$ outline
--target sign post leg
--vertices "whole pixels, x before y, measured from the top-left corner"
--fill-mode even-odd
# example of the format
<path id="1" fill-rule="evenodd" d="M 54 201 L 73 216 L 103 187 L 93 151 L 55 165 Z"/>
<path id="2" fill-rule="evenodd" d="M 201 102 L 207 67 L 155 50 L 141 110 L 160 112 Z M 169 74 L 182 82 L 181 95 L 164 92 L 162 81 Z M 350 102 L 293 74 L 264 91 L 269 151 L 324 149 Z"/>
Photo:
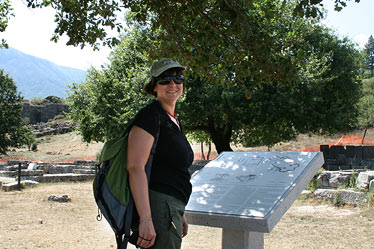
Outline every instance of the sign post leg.
<path id="1" fill-rule="evenodd" d="M 264 249 L 264 233 L 246 231 L 244 230 L 226 229 L 222 229 L 222 249 Z"/>

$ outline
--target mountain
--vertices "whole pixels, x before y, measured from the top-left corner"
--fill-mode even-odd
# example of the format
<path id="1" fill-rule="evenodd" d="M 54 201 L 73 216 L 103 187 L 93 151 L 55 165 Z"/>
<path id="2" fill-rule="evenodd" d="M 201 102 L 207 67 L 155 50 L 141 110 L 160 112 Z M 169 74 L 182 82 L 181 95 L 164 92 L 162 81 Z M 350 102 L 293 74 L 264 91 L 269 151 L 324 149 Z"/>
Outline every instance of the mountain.
<path id="1" fill-rule="evenodd" d="M 79 83 L 84 81 L 87 73 L 83 70 L 57 65 L 47 60 L 43 59 L 23 53 L 13 48 L 7 49 L 0 49 L 0 69 L 4 69 L 10 76 L 18 86 L 18 90 L 25 99 L 31 99 L 35 97 L 39 97 L 44 98 L 48 96 L 55 96 L 63 98 L 67 96 L 68 84 L 75 82 Z"/>

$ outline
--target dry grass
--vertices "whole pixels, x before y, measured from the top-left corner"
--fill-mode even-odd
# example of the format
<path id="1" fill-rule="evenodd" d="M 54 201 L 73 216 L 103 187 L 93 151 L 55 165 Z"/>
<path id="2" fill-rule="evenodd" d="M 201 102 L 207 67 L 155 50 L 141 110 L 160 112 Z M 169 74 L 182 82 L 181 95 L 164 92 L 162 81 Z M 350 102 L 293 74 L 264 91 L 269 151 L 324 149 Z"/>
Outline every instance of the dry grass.
<path id="1" fill-rule="evenodd" d="M 44 184 L 34 188 L 28 188 L 22 191 L 8 192 L 0 192 L 0 248 L 7 249 L 26 249 L 40 248 L 57 249 L 86 249 L 116 248 L 113 232 L 106 221 L 96 222 L 97 208 L 92 195 L 92 186 L 90 181 L 83 183 L 66 183 Z M 355 208 L 351 207 L 337 208 L 331 205 L 309 200 L 305 201 L 297 200 L 287 212 L 271 233 L 265 235 L 265 248 L 269 249 L 316 248 L 332 249 L 339 248 L 374 248 L 374 234 L 372 230 L 374 223 L 374 208 Z M 45 137 L 38 146 L 38 152 L 30 152 L 25 149 L 19 149 L 2 158 L 24 158 L 53 161 L 64 160 L 73 160 L 79 158 L 93 158 L 103 145 L 99 143 L 85 144 L 75 132 L 61 135 Z M 182 249 L 210 249 L 221 248 L 221 229 L 190 225 L 189 234 L 183 241 Z M 335 140 L 342 135 L 362 135 L 363 131 L 357 131 L 347 134 L 341 134 L 334 136 L 317 136 L 301 135 L 295 140 L 274 146 L 273 151 L 292 151 L 305 147 Z M 51 202 L 47 200 L 50 194 L 68 194 L 72 201 L 67 203 L 61 203 Z M 255 148 L 234 148 L 242 150 L 267 151 L 267 147 L 257 147 Z M 374 137 L 374 129 L 368 132 L 367 137 Z M 200 150 L 199 145 L 194 145 L 195 153 Z M 130 249 L 135 248 L 129 245 Z"/>
<path id="2" fill-rule="evenodd" d="M 92 195 L 91 181 L 82 183 L 66 183 L 44 184 L 36 187 L 14 192 L 0 192 L 0 248 L 15 249 L 33 248 L 58 249 L 77 248 L 86 249 L 116 248 L 113 233 L 105 220 L 100 222 L 96 221 L 97 208 Z M 270 234 L 265 234 L 265 248 L 269 249 L 314 248 L 353 248 L 374 248 L 374 234 L 372 230 L 374 223 L 374 210 L 367 208 L 355 208 L 351 207 L 337 208 L 327 204 L 309 200 L 305 201 L 297 200 Z M 189 234 L 183 241 L 182 249 L 210 249 L 221 248 L 221 229 L 190 225 Z M 50 194 L 67 194 L 73 201 L 66 203 L 51 202 L 47 200 Z M 133 245 L 128 248 L 134 249 Z"/>

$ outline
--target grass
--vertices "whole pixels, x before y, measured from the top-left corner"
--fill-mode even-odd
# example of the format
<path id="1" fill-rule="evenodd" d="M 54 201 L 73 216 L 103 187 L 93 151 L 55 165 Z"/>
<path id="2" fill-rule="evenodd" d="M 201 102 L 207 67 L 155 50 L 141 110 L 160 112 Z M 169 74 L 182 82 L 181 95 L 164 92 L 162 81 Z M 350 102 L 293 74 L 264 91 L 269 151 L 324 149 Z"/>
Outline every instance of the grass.
<path id="1" fill-rule="evenodd" d="M 41 184 L 37 187 L 11 192 L 0 192 L 0 248 L 16 249 L 47 248 L 59 249 L 74 248 L 86 249 L 116 248 L 113 232 L 106 221 L 96 222 L 97 208 L 92 195 L 92 182 L 82 183 L 63 183 Z M 326 201 L 320 201 L 301 196 L 286 213 L 271 233 L 265 235 L 265 249 L 322 248 L 326 249 L 345 248 L 374 248 L 374 234 L 372 230 L 374 223 L 374 193 L 369 198 L 368 204 L 372 207 L 352 207 L 348 206 L 336 207 L 331 203 Z M 71 160 L 96 155 L 103 145 L 98 143 L 88 144 L 83 143 L 78 135 L 74 133 L 66 134 L 42 138 L 38 146 L 39 152 L 30 152 L 25 149 L 19 149 L 2 158 L 30 158 L 36 160 Z M 210 249 L 221 248 L 221 229 L 201 226 L 189 225 L 189 235 L 183 240 L 182 249 Z M 335 140 L 342 135 L 361 135 L 363 131 L 357 131 L 347 134 L 341 134 L 334 136 L 321 136 L 299 135 L 297 139 L 274 146 L 272 150 L 277 151 L 293 151 L 311 145 L 315 145 Z M 50 194 L 67 194 L 73 201 L 66 203 L 55 203 L 47 200 Z M 267 148 L 245 148 L 252 151 L 266 151 Z M 374 137 L 374 129 L 368 131 L 367 137 Z M 135 249 L 130 245 L 128 249 Z M 311 185 L 311 189 L 316 187 Z"/>
<path id="2" fill-rule="evenodd" d="M 37 187 L 11 192 L 0 192 L 0 248 L 18 249 L 29 248 L 49 248 L 58 249 L 75 248 L 86 249 L 115 248 L 115 242 L 113 233 L 105 220 L 100 222 L 96 221 L 97 208 L 92 195 L 92 185 L 90 181 L 81 183 L 67 183 L 41 184 Z M 302 248 L 374 248 L 374 235 L 371 231 L 374 224 L 374 208 L 335 207 L 328 203 L 312 199 L 300 200 L 296 201 L 279 222 L 271 233 L 265 235 L 265 248 L 283 249 Z M 221 229 L 199 226 L 189 225 L 189 235 L 184 239 L 182 249 L 210 249 L 221 248 Z M 67 194 L 73 201 L 65 203 L 49 202 L 48 197 L 52 194 Z M 135 248 L 129 245 L 129 249 Z"/>

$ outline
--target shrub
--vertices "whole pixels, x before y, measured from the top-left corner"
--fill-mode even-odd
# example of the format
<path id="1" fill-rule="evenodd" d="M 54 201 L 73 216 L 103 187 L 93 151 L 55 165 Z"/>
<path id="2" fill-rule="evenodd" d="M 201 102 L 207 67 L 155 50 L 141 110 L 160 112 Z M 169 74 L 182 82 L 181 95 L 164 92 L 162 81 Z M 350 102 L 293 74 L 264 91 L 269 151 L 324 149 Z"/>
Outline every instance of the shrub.
<path id="1" fill-rule="evenodd" d="M 37 143 L 33 143 L 31 147 L 32 152 L 33 151 L 37 151 Z"/>

